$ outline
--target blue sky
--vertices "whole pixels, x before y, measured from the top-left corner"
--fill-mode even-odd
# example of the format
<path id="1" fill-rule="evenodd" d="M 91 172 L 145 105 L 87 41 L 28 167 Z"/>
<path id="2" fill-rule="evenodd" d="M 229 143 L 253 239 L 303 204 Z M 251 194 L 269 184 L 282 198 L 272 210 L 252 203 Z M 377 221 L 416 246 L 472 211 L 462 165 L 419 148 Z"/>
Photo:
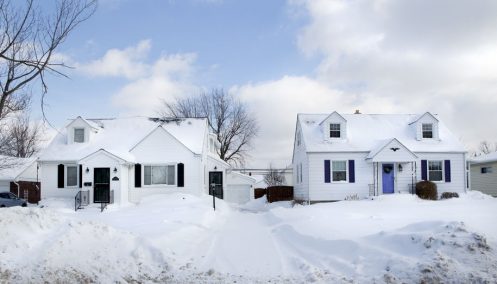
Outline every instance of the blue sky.
<path id="1" fill-rule="evenodd" d="M 497 2 L 493 0 L 441 0 L 434 3 L 430 0 L 411 1 L 407 0 L 273 0 L 269 1 L 199 0 L 168 1 L 150 0 L 101 0 L 96 14 L 73 32 L 59 51 L 59 59 L 76 68 L 66 72 L 71 78 L 50 77 L 47 116 L 54 125 L 63 126 L 66 119 L 80 115 L 87 117 L 109 117 L 131 115 L 154 115 L 162 101 L 192 95 L 203 89 L 223 87 L 246 103 L 259 122 L 260 132 L 253 146 L 251 165 L 265 166 L 271 163 L 281 166 L 290 164 L 296 113 L 330 113 L 335 110 L 349 114 L 358 108 L 364 113 L 418 113 L 428 111 L 438 114 L 469 149 L 474 149 L 481 140 L 497 141 L 497 133 L 489 124 L 496 120 L 497 92 Z M 34 105 L 34 114 L 39 116 L 39 109 Z"/>

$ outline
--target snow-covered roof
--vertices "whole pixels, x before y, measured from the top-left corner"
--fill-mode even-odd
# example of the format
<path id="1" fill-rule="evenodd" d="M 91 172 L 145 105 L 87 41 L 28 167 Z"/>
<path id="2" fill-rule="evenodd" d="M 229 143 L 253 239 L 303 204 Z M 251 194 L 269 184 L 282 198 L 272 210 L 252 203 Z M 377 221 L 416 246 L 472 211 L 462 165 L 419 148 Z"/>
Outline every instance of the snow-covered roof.
<path id="1" fill-rule="evenodd" d="M 0 167 L 0 180 L 7 180 L 9 181 L 17 179 L 26 169 L 36 161 L 36 157 L 24 158 L 11 157 L 7 156 L 0 155 L 0 163 L 3 163 Z"/>
<path id="2" fill-rule="evenodd" d="M 491 153 L 475 157 L 471 158 L 471 164 L 479 164 L 486 163 L 497 162 L 497 152 L 492 152 L 494 153 Z"/>
<path id="3" fill-rule="evenodd" d="M 389 140 L 395 138 L 413 152 L 466 152 L 465 148 L 436 115 L 434 116 L 438 121 L 439 139 L 428 139 L 416 140 L 416 125 L 411 123 L 419 119 L 420 115 L 414 114 L 341 114 L 347 123 L 346 139 L 335 141 L 328 141 L 324 139 L 323 129 L 319 124 L 329 116 L 329 114 L 298 114 L 298 122 L 302 130 L 304 143 L 307 152 L 369 152 L 378 149 Z"/>
<path id="4" fill-rule="evenodd" d="M 90 141 L 86 143 L 67 143 L 67 128 L 62 129 L 49 146 L 45 149 L 40 157 L 40 161 L 77 161 L 94 153 L 102 149 L 116 156 L 129 162 L 135 162 L 135 156 L 130 151 L 148 135 L 158 127 L 161 127 L 174 137 L 186 147 L 196 154 L 201 154 L 204 146 L 204 136 L 207 131 L 207 123 L 205 118 L 186 118 L 171 120 L 163 120 L 151 119 L 147 117 L 124 117 L 126 118 L 102 119 L 86 119 L 92 127 L 98 127 L 98 132 L 92 134 Z"/>

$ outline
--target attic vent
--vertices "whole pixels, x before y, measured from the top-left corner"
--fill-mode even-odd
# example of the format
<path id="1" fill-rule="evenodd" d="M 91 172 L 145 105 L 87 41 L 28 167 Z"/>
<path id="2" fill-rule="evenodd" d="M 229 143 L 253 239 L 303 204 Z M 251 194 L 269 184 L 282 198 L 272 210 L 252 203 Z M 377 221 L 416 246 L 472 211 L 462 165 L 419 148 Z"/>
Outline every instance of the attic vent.
<path id="1" fill-rule="evenodd" d="M 306 124 L 313 124 L 316 122 L 313 120 L 308 120 L 304 122 L 306 122 Z"/>

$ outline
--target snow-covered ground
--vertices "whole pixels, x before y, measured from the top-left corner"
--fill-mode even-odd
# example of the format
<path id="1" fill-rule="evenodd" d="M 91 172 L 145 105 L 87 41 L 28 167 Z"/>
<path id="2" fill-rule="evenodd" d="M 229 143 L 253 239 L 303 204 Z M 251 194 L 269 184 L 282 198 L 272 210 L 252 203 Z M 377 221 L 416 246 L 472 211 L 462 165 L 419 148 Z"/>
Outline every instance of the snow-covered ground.
<path id="1" fill-rule="evenodd" d="M 410 195 L 391 195 L 369 200 L 315 204 L 310 206 L 293 205 L 289 202 L 266 204 L 261 198 L 243 206 L 232 207 L 218 199 L 215 213 L 211 206 L 212 199 L 207 196 L 201 198 L 183 194 L 160 195 L 147 198 L 139 204 L 119 208 L 111 206 L 102 213 L 95 206 L 74 212 L 72 200 L 45 200 L 43 208 L 16 208 L 0 209 L 0 282 L 16 283 L 61 282 L 206 282 L 210 283 L 227 282 L 247 283 L 262 282 L 356 282 L 360 283 L 445 282 L 497 282 L 497 200 L 474 191 L 457 199 L 438 201 L 424 201 Z"/>

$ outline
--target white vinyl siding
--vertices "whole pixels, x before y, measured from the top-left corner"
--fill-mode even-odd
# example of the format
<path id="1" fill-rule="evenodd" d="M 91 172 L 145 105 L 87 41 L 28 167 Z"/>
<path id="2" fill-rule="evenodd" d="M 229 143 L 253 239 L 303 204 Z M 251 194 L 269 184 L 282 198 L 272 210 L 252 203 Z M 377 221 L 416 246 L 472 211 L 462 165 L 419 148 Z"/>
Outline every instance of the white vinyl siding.
<path id="1" fill-rule="evenodd" d="M 144 168 L 144 185 L 175 185 L 175 165 L 145 165 Z"/>
<path id="2" fill-rule="evenodd" d="M 476 190 L 497 197 L 497 170 L 492 170 L 497 166 L 497 162 L 491 162 L 483 164 L 475 164 L 471 165 L 471 190 Z M 491 171 L 487 171 L 486 173 L 482 173 L 482 168 L 492 169 Z"/>

